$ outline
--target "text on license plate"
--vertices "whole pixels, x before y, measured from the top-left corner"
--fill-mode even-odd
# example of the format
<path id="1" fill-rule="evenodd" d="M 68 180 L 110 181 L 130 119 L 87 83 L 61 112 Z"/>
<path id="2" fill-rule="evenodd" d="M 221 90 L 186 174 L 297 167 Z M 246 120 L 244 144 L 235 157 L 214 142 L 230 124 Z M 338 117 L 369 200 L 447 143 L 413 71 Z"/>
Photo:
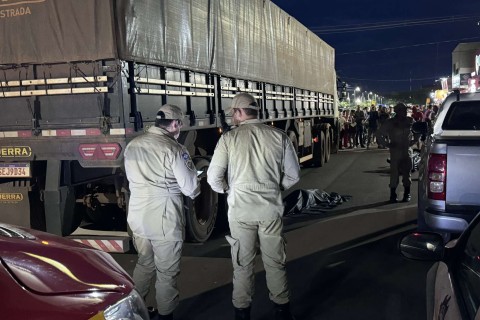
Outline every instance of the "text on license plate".
<path id="1" fill-rule="evenodd" d="M 19 177 L 31 177 L 30 167 L 30 163 L 0 163 L 0 178 Z"/>

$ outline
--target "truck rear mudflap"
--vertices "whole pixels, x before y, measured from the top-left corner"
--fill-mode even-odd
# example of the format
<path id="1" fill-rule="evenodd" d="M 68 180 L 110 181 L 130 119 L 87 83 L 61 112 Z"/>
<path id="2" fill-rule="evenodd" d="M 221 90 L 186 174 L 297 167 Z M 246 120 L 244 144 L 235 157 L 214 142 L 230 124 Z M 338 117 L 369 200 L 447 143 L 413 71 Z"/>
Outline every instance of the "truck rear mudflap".
<path id="1" fill-rule="evenodd" d="M 25 181 L 10 181 L 8 182 L 0 183 L 0 203 L 1 207 L 0 214 L 0 221 L 29 228 L 32 227 L 30 221 L 30 204 L 29 197 L 30 185 Z"/>

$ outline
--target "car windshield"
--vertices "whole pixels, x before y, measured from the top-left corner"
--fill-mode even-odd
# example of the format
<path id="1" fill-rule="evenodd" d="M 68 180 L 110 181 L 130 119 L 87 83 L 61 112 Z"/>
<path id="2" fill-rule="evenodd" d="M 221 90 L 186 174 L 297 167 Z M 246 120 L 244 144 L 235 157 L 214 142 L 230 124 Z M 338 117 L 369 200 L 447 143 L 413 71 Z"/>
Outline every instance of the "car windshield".
<path id="1" fill-rule="evenodd" d="M 447 130 L 480 130 L 480 101 L 459 101 L 452 103 L 448 111 L 442 126 L 442 129 Z"/>

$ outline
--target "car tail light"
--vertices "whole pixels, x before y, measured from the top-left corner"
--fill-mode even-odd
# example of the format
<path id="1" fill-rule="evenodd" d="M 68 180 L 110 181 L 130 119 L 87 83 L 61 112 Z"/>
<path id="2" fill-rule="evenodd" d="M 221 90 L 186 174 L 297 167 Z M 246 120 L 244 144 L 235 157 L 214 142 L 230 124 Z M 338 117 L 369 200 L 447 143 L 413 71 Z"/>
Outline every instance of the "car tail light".
<path id="1" fill-rule="evenodd" d="M 435 200 L 446 200 L 446 185 L 447 163 L 447 158 L 446 154 L 431 154 L 428 160 L 428 198 Z"/>
<path id="2" fill-rule="evenodd" d="M 83 144 L 79 145 L 79 152 L 82 158 L 86 160 L 116 160 L 118 157 L 122 149 L 120 145 L 116 143 L 111 143 L 109 144 Z"/>

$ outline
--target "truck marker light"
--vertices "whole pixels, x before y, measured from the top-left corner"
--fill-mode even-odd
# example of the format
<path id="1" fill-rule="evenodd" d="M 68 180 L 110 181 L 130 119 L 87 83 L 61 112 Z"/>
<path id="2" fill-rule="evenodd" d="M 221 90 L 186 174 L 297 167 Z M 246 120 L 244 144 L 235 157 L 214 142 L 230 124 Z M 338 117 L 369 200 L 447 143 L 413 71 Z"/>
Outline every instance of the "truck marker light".
<path id="1" fill-rule="evenodd" d="M 428 160 L 428 198 L 433 200 L 437 200 L 446 201 L 446 189 L 445 191 L 446 179 L 447 158 L 446 154 L 431 154 Z"/>
<path id="2" fill-rule="evenodd" d="M 120 154 L 122 149 L 120 145 L 116 143 L 110 143 L 108 144 L 80 144 L 78 149 L 80 154 L 83 159 L 88 160 L 116 160 Z"/>

